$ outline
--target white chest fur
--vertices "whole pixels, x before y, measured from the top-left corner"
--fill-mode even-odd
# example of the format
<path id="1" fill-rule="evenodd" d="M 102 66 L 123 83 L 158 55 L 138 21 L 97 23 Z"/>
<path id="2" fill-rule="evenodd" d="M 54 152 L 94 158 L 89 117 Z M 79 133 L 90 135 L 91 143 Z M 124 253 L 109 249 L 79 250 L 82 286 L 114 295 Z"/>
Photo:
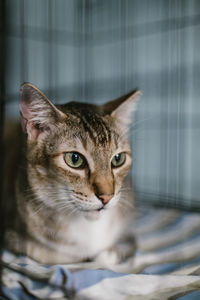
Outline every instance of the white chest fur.
<path id="1" fill-rule="evenodd" d="M 72 220 L 68 226 L 68 229 L 66 233 L 66 240 L 69 242 L 68 245 L 61 245 L 57 246 L 57 251 L 67 253 L 76 257 L 91 257 L 97 255 L 101 251 L 109 247 L 114 244 L 121 232 L 120 224 L 116 220 L 112 215 L 111 211 L 104 211 L 100 218 L 96 220 L 89 220 L 82 217 Z"/>

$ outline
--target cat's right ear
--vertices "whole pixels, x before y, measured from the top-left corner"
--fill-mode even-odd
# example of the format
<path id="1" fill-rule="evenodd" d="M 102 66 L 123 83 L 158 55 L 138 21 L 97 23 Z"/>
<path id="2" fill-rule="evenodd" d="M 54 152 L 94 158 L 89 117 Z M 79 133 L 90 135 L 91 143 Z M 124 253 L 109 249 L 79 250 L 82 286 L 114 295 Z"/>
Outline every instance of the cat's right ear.
<path id="1" fill-rule="evenodd" d="M 30 140 L 37 140 L 40 135 L 46 131 L 50 130 L 54 127 L 57 122 L 62 122 L 66 117 L 66 115 L 56 108 L 50 101 L 37 87 L 30 83 L 24 83 L 21 87 L 20 112 L 23 131 L 27 133 Z"/>

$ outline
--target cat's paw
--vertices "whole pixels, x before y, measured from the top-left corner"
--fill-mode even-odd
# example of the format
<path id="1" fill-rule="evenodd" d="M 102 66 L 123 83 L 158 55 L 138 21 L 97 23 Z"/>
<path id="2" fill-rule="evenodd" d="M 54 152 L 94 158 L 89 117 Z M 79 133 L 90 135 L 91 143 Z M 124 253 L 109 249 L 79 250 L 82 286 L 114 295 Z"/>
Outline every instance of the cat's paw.
<path id="1" fill-rule="evenodd" d="M 110 249 L 102 251 L 95 259 L 96 262 L 101 264 L 108 265 L 113 264 L 111 265 L 116 264 L 120 262 L 120 256 L 118 252 L 113 248 L 114 249 Z"/>
<path id="2" fill-rule="evenodd" d="M 124 243 L 119 243 L 101 252 L 95 259 L 95 261 L 101 264 L 107 265 L 111 265 L 118 264 L 122 262 L 131 257 L 133 257 L 136 249 L 136 244 L 134 240 L 134 242 L 130 243 L 122 242 Z"/>

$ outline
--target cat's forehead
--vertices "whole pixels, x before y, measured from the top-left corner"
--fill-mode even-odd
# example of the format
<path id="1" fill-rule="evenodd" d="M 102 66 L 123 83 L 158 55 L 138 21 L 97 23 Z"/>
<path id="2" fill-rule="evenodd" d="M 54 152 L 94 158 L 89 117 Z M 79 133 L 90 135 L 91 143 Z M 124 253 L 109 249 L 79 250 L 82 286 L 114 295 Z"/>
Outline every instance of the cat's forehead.
<path id="1" fill-rule="evenodd" d="M 104 115 L 96 106 L 90 104 L 86 104 L 80 103 L 72 102 L 61 107 L 63 112 L 66 113 L 68 117 L 66 120 L 67 131 L 70 127 L 70 132 L 73 137 L 77 137 L 86 144 L 90 141 L 96 145 L 103 146 L 110 144 L 112 140 L 117 140 L 118 135 L 113 129 L 112 119 L 108 115 Z"/>
<path id="2" fill-rule="evenodd" d="M 79 148 L 83 147 L 86 150 L 90 150 L 90 151 L 98 149 L 104 149 L 104 151 L 108 151 L 110 149 L 117 148 L 120 141 L 120 137 L 118 133 L 110 127 L 108 123 L 93 117 L 93 120 L 83 118 L 78 122 L 74 122 L 67 123 L 62 136 L 62 142 L 63 142 L 72 148 Z"/>
<path id="3" fill-rule="evenodd" d="M 109 156 L 119 149 L 125 148 L 129 150 L 129 144 L 127 139 L 121 134 L 120 130 L 114 122 L 112 117 L 99 110 L 97 106 L 89 104 L 85 104 L 76 102 L 72 102 L 58 107 L 67 115 L 67 117 L 64 124 L 60 124 L 60 130 L 56 132 L 56 139 L 53 138 L 55 141 L 54 149 L 59 152 L 72 151 L 77 151 L 83 153 L 87 152 L 94 156 L 100 155 L 100 157 L 103 152 L 105 156 Z"/>

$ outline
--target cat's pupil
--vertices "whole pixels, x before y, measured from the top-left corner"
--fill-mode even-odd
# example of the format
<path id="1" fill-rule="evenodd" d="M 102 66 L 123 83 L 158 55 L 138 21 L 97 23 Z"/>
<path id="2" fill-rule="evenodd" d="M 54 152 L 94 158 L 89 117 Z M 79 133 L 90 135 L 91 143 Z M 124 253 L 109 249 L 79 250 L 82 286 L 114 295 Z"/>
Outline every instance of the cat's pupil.
<path id="1" fill-rule="evenodd" d="M 115 158 L 116 162 L 119 162 L 121 158 L 121 154 L 117 154 L 116 156 L 115 154 Z"/>
<path id="2" fill-rule="evenodd" d="M 73 153 L 71 158 L 73 163 L 76 164 L 78 161 L 80 156 L 78 155 L 80 154 L 74 153 Z"/>

